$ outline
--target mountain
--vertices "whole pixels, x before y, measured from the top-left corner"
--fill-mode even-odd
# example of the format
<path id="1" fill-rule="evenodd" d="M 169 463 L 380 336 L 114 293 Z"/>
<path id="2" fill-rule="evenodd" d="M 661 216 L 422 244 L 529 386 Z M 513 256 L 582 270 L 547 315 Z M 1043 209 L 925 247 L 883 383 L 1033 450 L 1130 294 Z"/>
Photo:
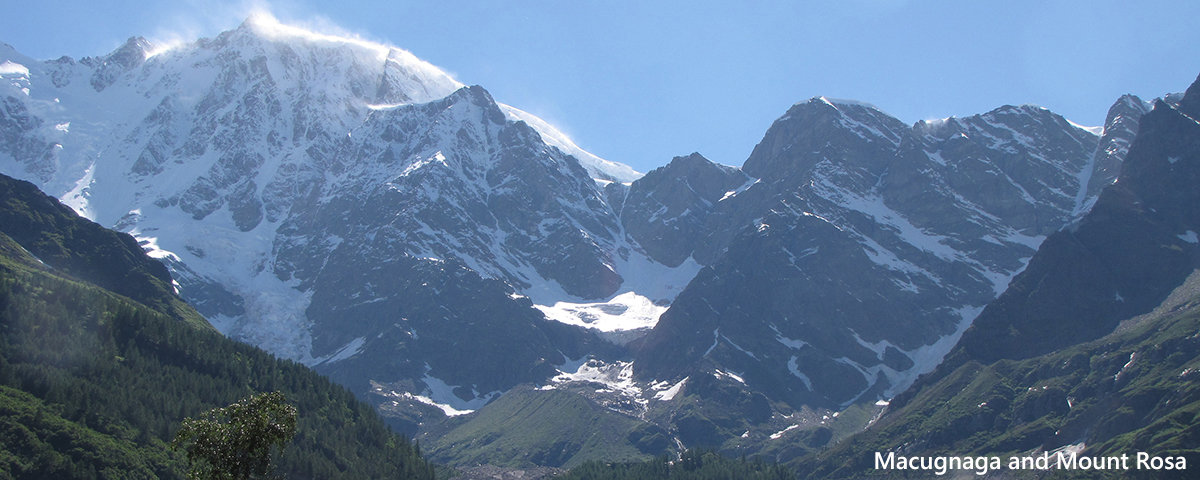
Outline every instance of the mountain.
<path id="1" fill-rule="evenodd" d="M 860 399 L 889 398 L 937 364 L 975 317 L 1023 267 L 1044 237 L 1073 221 L 1081 203 L 1091 201 L 1084 192 L 1099 144 L 1097 135 L 1037 106 L 1003 107 L 983 115 L 906 125 L 867 104 L 818 98 L 797 104 L 772 126 L 739 173 L 746 176 L 710 209 L 690 254 L 707 265 L 679 296 L 644 340 L 634 362 L 639 378 L 676 381 L 702 374 L 733 373 L 753 389 L 790 404 L 838 408 Z"/>
<path id="2" fill-rule="evenodd" d="M 1104 190 L 1091 211 L 1073 231 L 1064 231 L 1051 236 L 1020 280 L 995 302 L 964 337 L 960 349 L 971 358 L 986 362 L 1003 358 L 1024 359 L 1109 333 L 1120 320 L 1152 310 L 1190 274 L 1199 259 L 1191 233 L 1200 229 L 1193 207 L 1198 195 L 1190 182 L 1198 174 L 1179 161 L 1198 155 L 1200 148 L 1195 139 L 1196 118 L 1200 115 L 1186 95 L 1177 109 L 1160 100 L 1152 112 L 1142 117 L 1138 138 L 1130 147 L 1119 180 Z M 1200 87 L 1193 85 L 1186 94 L 1200 99 Z"/>
<path id="3" fill-rule="evenodd" d="M 804 468 L 815 478 L 865 476 L 867 451 L 897 451 L 917 455 L 952 452 L 956 454 L 1025 455 L 1057 450 L 1091 457 L 1143 453 L 1196 463 L 1200 458 L 1194 418 L 1200 398 L 1192 373 L 1200 364 L 1200 349 L 1196 338 L 1200 248 L 1195 238 L 1200 151 L 1200 77 L 1176 105 L 1159 99 L 1141 119 L 1136 138 L 1129 146 L 1118 179 L 1103 190 L 1095 205 L 1076 227 L 1052 234 L 1002 295 L 985 308 L 941 366 L 890 403 L 887 414 L 865 432 L 826 453 L 804 460 Z M 1142 472 L 1138 474 L 1184 476 L 1182 471 Z"/>
<path id="4" fill-rule="evenodd" d="M 704 444 L 728 451 L 800 455 L 789 443 L 800 435 L 815 448 L 845 432 L 798 428 L 848 408 L 869 420 L 875 400 L 892 397 L 937 365 L 979 313 L 1022 269 L 1046 236 L 1077 222 L 1119 170 L 1145 104 L 1133 96 L 1119 100 L 1103 130 L 1081 127 L 1039 106 L 1005 106 L 981 115 L 907 124 L 866 103 L 817 97 L 793 106 L 775 122 L 741 168 L 715 164 L 695 152 L 644 175 L 582 151 L 557 130 L 528 113 L 498 102 L 481 86 L 466 86 L 401 49 L 287 27 L 267 17 L 253 17 L 234 30 L 165 50 L 136 37 L 106 57 L 37 61 L 1 46 L 0 172 L 27 179 L 90 219 L 132 235 L 151 256 L 166 263 L 181 296 L 223 334 L 317 369 L 371 402 L 397 427 L 452 459 L 525 461 L 486 445 L 491 457 L 438 440 L 504 433 L 488 410 L 569 406 L 609 425 L 608 432 L 630 432 L 626 419 L 666 432 L 667 447 L 614 433 L 607 445 L 634 458 Z M 539 449 L 564 446 L 529 439 Z M 542 458 L 589 460 L 562 453 Z"/>
<path id="5" fill-rule="evenodd" d="M 937 365 L 979 313 L 1022 270 L 1046 235 L 1076 222 L 1095 200 L 1085 192 L 1090 180 L 1120 169 L 1124 150 L 1109 148 L 1130 140 L 1137 129 L 1137 97 L 1119 99 L 1104 131 L 1079 127 L 1046 110 L 1034 106 L 1003 107 L 983 115 L 908 126 L 864 103 L 818 98 L 796 105 L 772 127 L 741 170 L 714 164 L 698 154 L 680 157 L 626 186 L 607 185 L 608 198 L 630 237 L 666 266 L 689 261 L 705 264 L 646 336 L 630 342 L 632 359 L 613 362 L 600 359 L 559 367 L 564 372 L 542 387 L 576 392 L 599 404 L 662 427 L 685 447 L 718 446 L 727 454 L 767 454 L 781 461 L 795 459 L 865 426 L 881 409 L 875 401 L 890 398 Z M 468 421 L 461 429 L 489 439 L 504 432 Z"/>
<path id="6" fill-rule="evenodd" d="M 105 230 L 36 190 L 32 184 L 0 175 L 5 221 L 0 224 L 0 429 L 5 433 L 0 468 L 6 478 L 184 478 L 188 467 L 184 453 L 170 450 L 169 442 L 183 419 L 262 391 L 282 391 L 298 409 L 297 436 L 278 459 L 279 472 L 294 478 L 433 478 L 433 468 L 409 441 L 392 433 L 368 404 L 357 401 L 350 392 L 305 367 L 221 336 L 205 323 L 201 328 L 188 320 L 201 317 L 176 298 L 168 302 L 156 274 L 166 274 L 163 265 L 145 255 L 129 235 Z M 116 282 L 124 296 L 97 285 Z"/>
<path id="7" fill-rule="evenodd" d="M 593 332 L 546 321 L 540 308 L 565 321 L 586 324 L 570 307 L 581 302 L 617 300 L 638 307 L 602 330 L 607 332 L 641 328 L 681 288 L 625 280 L 633 274 L 689 279 L 688 266 L 673 269 L 652 261 L 622 234 L 620 222 L 605 201 L 602 185 L 630 181 L 640 176 L 627 167 L 593 157 L 537 117 L 494 101 L 482 87 L 467 87 L 403 50 L 290 28 L 265 17 L 253 17 L 235 30 L 163 51 L 136 37 L 106 57 L 35 62 L 5 46 L 0 51 L 5 77 L 0 170 L 33 181 L 88 218 L 134 235 L 150 255 L 167 263 L 182 296 L 224 334 L 329 372 L 365 396 L 372 382 L 408 382 L 406 393 L 431 395 L 440 405 L 477 406 L 520 383 L 540 381 L 556 373 L 553 366 L 608 347 L 581 348 L 599 341 Z M 395 278 L 423 279 L 406 284 L 392 283 Z"/>

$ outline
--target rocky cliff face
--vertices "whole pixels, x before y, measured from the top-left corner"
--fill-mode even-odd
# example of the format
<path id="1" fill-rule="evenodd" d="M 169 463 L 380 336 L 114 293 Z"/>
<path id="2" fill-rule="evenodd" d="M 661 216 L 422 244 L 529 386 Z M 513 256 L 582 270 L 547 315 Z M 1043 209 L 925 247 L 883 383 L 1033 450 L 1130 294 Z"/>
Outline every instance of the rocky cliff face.
<path id="1" fill-rule="evenodd" d="M 742 190 L 733 189 L 711 209 L 693 255 L 710 261 L 648 334 L 634 365 L 642 378 L 679 379 L 705 369 L 736 373 L 749 387 L 790 403 L 836 407 L 863 398 L 890 397 L 937 363 L 984 306 L 1002 291 L 1046 236 L 1071 222 L 1086 194 L 1099 136 L 1044 109 L 1031 106 L 1003 107 L 982 115 L 906 125 L 866 104 L 817 98 L 796 105 L 770 129 L 741 170 L 754 181 Z"/>
<path id="2" fill-rule="evenodd" d="M 1106 118 L 1105 126 L 1093 164 L 1093 172 L 1088 181 L 1085 198 L 1094 200 L 1098 198 L 1102 189 L 1115 182 L 1120 172 L 1120 167 L 1139 129 L 1141 117 L 1152 109 L 1152 104 L 1132 95 L 1124 95 L 1110 108 Z M 1081 210 L 1090 210 L 1090 204 L 1085 205 L 1081 203 Z"/>
<path id="3" fill-rule="evenodd" d="M 1112 332 L 1119 320 L 1152 310 L 1192 272 L 1200 258 L 1195 231 L 1200 231 L 1196 184 L 1200 171 L 1193 160 L 1200 158 L 1199 125 L 1200 112 L 1200 82 L 1191 86 L 1177 107 L 1159 99 L 1152 111 L 1141 117 L 1137 138 L 1129 147 L 1119 179 L 1104 189 L 1094 207 L 1074 231 L 1064 231 L 1051 236 L 1006 293 L 988 308 L 964 337 L 959 350 L 967 357 L 987 363 L 1003 358 L 1019 359 L 1039 355 Z"/>
<path id="4" fill-rule="evenodd" d="M 654 260 L 669 266 L 678 266 L 691 256 L 699 240 L 707 236 L 708 218 L 721 201 L 754 181 L 739 169 L 713 163 L 697 153 L 684 157 L 676 157 L 667 165 L 651 172 L 631 184 L 621 199 L 614 203 L 626 232 L 638 242 Z"/>

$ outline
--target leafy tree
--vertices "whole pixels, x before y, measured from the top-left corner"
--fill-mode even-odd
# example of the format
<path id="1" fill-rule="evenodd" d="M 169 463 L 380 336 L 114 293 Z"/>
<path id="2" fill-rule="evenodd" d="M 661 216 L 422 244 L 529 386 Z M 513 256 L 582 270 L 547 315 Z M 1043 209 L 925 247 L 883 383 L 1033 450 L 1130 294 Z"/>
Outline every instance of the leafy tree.
<path id="1" fill-rule="evenodd" d="M 218 408 L 203 413 L 199 419 L 187 418 L 171 444 L 175 450 L 190 442 L 186 449 L 190 465 L 189 478 L 201 480 L 239 480 L 266 476 L 271 470 L 271 446 L 278 445 L 282 451 L 296 433 L 296 408 L 286 403 L 285 395 L 280 392 L 269 392 L 249 397 L 224 408 Z"/>

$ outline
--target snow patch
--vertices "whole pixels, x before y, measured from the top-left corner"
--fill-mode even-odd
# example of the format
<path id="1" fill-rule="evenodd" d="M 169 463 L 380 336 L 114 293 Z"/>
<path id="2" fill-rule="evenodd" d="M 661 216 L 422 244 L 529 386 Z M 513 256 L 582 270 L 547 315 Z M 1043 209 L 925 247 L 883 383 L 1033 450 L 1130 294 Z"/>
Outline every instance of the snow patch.
<path id="1" fill-rule="evenodd" d="M 159 246 L 157 237 L 141 236 L 135 232 L 131 233 L 137 241 L 147 256 L 160 260 L 168 260 L 181 261 L 178 255 L 170 251 L 164 249 Z"/>
<path id="2" fill-rule="evenodd" d="M 659 317 L 669 307 L 656 305 L 650 299 L 633 292 L 627 292 L 616 296 L 607 302 L 587 303 L 556 302 L 553 306 L 535 305 L 548 319 L 571 325 L 594 329 L 604 332 L 653 328 Z"/>
<path id="3" fill-rule="evenodd" d="M 1101 136 L 1104 130 L 1104 126 L 1085 126 L 1074 122 L 1068 119 L 1065 119 L 1069 124 L 1074 127 L 1088 132 L 1096 136 Z"/>
<path id="4" fill-rule="evenodd" d="M 883 112 L 873 104 L 857 100 L 849 99 L 844 99 L 821 96 L 820 99 L 826 103 L 832 105 L 836 105 L 859 106 Z"/>
<path id="5" fill-rule="evenodd" d="M 955 331 L 949 335 L 942 337 L 932 344 L 923 346 L 909 351 L 900 350 L 913 361 L 914 366 L 903 372 L 897 372 L 894 378 L 889 375 L 889 380 L 892 384 L 891 388 L 884 392 L 885 397 L 890 398 L 908 388 L 917 377 L 933 370 L 937 365 L 941 363 L 945 356 L 958 341 L 973 321 L 983 310 L 983 306 L 966 306 L 953 310 L 960 319 Z M 890 370 L 892 369 L 881 365 L 880 367 Z"/>
<path id="6" fill-rule="evenodd" d="M 664 390 L 656 392 L 653 397 L 661 401 L 671 401 L 681 390 L 690 377 L 686 377 L 675 384 Z"/>
<path id="7" fill-rule="evenodd" d="M 787 364 L 788 369 L 794 376 L 798 377 L 809 391 L 813 391 L 811 380 L 803 373 L 799 371 L 798 360 L 798 356 L 791 356 Z"/>
<path id="8" fill-rule="evenodd" d="M 90 203 L 91 192 L 90 188 L 94 181 L 96 166 L 93 161 L 85 170 L 83 175 L 76 181 L 71 189 L 59 198 L 60 202 L 69 207 L 81 216 L 90 220 L 96 221 L 96 213 Z"/>
<path id="9" fill-rule="evenodd" d="M 717 369 L 714 373 L 714 377 L 719 378 L 728 378 L 743 384 L 746 384 L 745 380 L 743 379 L 741 375 Z"/>
<path id="10" fill-rule="evenodd" d="M 427 398 L 431 400 L 433 405 L 443 409 L 450 416 L 470 413 L 485 406 L 494 399 L 502 395 L 502 391 L 494 391 L 482 396 L 472 388 L 474 398 L 470 400 L 465 400 L 457 396 L 453 391 L 461 386 L 452 386 L 437 378 L 430 376 L 427 372 L 422 380 L 426 385 Z M 455 413 L 450 413 L 452 409 Z"/>
<path id="11" fill-rule="evenodd" d="M 627 165 L 603 159 L 581 149 L 566 135 L 553 126 L 541 119 L 525 111 L 503 104 L 498 104 L 510 120 L 517 121 L 523 121 L 536 130 L 541 136 L 544 142 L 561 150 L 577 159 L 593 178 L 605 180 L 613 180 L 623 183 L 631 182 L 644 176 Z"/>
<path id="12" fill-rule="evenodd" d="M 1177 237 L 1186 242 L 1194 244 L 1200 243 L 1200 238 L 1195 231 L 1188 230 L 1183 234 L 1177 235 Z"/>
<path id="13" fill-rule="evenodd" d="M 721 334 L 721 338 L 723 339 L 730 345 L 739 351 L 757 360 L 757 356 L 753 353 L 744 349 L 738 345 L 726 336 Z"/>
<path id="14" fill-rule="evenodd" d="M 351 357 L 361 352 L 365 343 L 365 337 L 359 337 L 349 342 L 341 348 L 329 355 L 315 359 L 315 364 L 325 364 L 337 362 Z"/>
<path id="15" fill-rule="evenodd" d="M 563 373 L 574 372 L 578 372 L 580 368 L 589 361 L 589 356 L 586 354 L 578 359 L 573 360 L 563 354 L 564 364 L 556 366 L 556 369 Z"/>
<path id="16" fill-rule="evenodd" d="M 801 340 L 791 339 L 784 336 L 780 333 L 775 325 L 771 323 L 770 327 L 775 334 L 775 339 L 784 345 L 797 350 L 808 344 Z"/>
<path id="17" fill-rule="evenodd" d="M 633 363 L 618 361 L 610 364 L 599 360 L 592 359 L 583 364 L 574 372 L 563 372 L 550 380 L 554 383 L 581 382 L 590 382 L 602 384 L 606 388 L 602 390 L 613 391 L 631 398 L 643 405 L 647 401 L 641 398 L 642 390 L 633 380 Z"/>
<path id="18" fill-rule="evenodd" d="M 0 75 L 17 75 L 25 77 L 29 76 L 30 73 L 27 67 L 21 64 L 10 61 L 6 61 L 0 64 Z"/>
<path id="19" fill-rule="evenodd" d="M 857 332 L 851 330 L 857 343 L 875 353 L 878 359 L 882 360 L 885 352 L 888 347 L 899 349 L 885 339 L 875 343 L 871 343 L 863 340 Z"/>
<path id="20" fill-rule="evenodd" d="M 626 279 L 620 289 L 608 300 L 601 302 L 587 302 L 564 293 L 558 283 L 541 278 L 531 267 L 516 269 L 531 281 L 532 286 L 523 290 L 523 294 L 528 296 L 547 319 L 599 331 L 602 337 L 619 344 L 627 343 L 656 325 L 661 314 L 667 310 L 674 299 L 699 271 L 702 267 L 690 257 L 677 267 L 671 268 L 653 261 L 638 253 L 634 253 L 625 258 L 615 256 L 612 267 Z"/>
<path id="21" fill-rule="evenodd" d="M 776 440 L 784 436 L 787 432 L 800 427 L 798 425 L 790 425 L 784 429 L 769 436 L 771 440 Z"/>
<path id="22" fill-rule="evenodd" d="M 704 357 L 711 353 L 712 350 L 718 345 L 720 336 L 719 333 L 719 327 L 716 329 L 714 329 L 714 339 L 713 343 L 706 351 L 703 356 Z"/>
<path id="23" fill-rule="evenodd" d="M 718 202 L 726 200 L 732 198 L 748 189 L 752 186 L 761 182 L 761 180 L 757 179 L 749 178 L 744 184 L 733 190 L 727 191 L 718 201 Z"/>
<path id="24" fill-rule="evenodd" d="M 983 310 L 982 306 L 965 306 L 953 311 L 961 318 L 954 333 L 942 337 L 932 344 L 922 346 L 912 350 L 899 350 L 913 361 L 914 366 L 904 371 L 898 371 L 881 363 L 867 367 L 847 357 L 843 357 L 833 360 L 852 367 L 862 375 L 867 385 L 859 395 L 843 403 L 845 407 L 858 400 L 861 395 L 872 388 L 881 373 L 892 385 L 882 393 L 884 398 L 891 398 L 908 388 L 919 376 L 933 370 L 956 343 L 973 321 Z M 877 352 L 881 352 L 888 346 L 895 346 L 882 342 L 871 344 L 860 339 L 855 336 L 860 344 Z M 790 370 L 794 362 L 789 362 Z"/>
<path id="25" fill-rule="evenodd" d="M 945 244 L 950 238 L 940 235 L 931 234 L 909 222 L 903 215 L 887 206 L 882 197 L 872 194 L 860 195 L 838 185 L 826 178 L 825 181 L 814 183 L 815 190 L 823 197 L 847 209 L 863 213 L 873 218 L 875 222 L 885 227 L 890 227 L 906 243 L 947 261 L 960 261 L 966 259 L 962 253 Z"/>
<path id="26" fill-rule="evenodd" d="M 420 395 L 416 395 L 406 392 L 402 394 L 402 396 L 441 409 L 445 415 L 451 417 L 469 414 L 474 412 L 474 410 L 459 410 L 447 404 L 438 403 L 429 397 Z"/>

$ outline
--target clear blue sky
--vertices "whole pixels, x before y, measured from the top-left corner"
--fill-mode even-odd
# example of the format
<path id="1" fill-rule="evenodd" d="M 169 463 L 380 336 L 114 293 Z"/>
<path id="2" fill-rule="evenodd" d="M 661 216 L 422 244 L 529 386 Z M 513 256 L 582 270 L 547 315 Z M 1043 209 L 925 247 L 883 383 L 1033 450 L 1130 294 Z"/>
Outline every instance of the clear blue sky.
<path id="1" fill-rule="evenodd" d="M 769 126 L 794 103 L 818 95 L 867 101 L 909 123 L 922 119 L 979 114 L 1005 104 L 1035 103 L 1085 125 L 1101 125 L 1107 108 L 1120 94 L 1133 93 L 1147 99 L 1185 89 L 1200 73 L 1200 2 L 1193 0 L 1147 1 L 1071 0 L 942 0 L 716 1 L 482 0 L 404 1 L 390 0 L 326 2 L 307 0 L 247 1 L 147 0 L 110 5 L 94 1 L 41 0 L 6 6 L 0 20 L 0 40 L 37 59 L 106 54 L 132 35 L 157 40 L 210 36 L 235 27 L 254 9 L 265 9 L 285 23 L 342 31 L 403 48 L 453 74 L 460 82 L 485 86 L 497 100 L 533 113 L 556 125 L 591 153 L 647 171 L 695 150 L 720 163 L 740 165 Z"/>

